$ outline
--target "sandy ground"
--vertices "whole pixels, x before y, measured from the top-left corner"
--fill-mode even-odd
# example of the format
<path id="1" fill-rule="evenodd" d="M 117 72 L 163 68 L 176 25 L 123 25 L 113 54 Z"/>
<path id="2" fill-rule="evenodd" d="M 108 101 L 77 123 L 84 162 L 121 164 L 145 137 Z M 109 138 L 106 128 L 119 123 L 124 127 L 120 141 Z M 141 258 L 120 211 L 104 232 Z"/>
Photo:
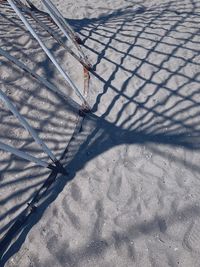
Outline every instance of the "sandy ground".
<path id="1" fill-rule="evenodd" d="M 200 38 L 200 1 L 196 0 L 165 1 L 159 0 L 146 1 L 118 0 L 95 1 L 91 0 L 55 0 L 54 2 L 84 41 L 83 48 L 96 70 L 91 76 L 89 101 L 92 106 L 93 113 L 85 118 L 81 130 L 70 143 L 68 157 L 65 165 L 69 173 L 68 177 L 60 176 L 39 207 L 37 213 L 32 217 L 13 242 L 12 246 L 5 255 L 0 265 L 8 267 L 18 266 L 23 267 L 31 266 L 108 267 L 150 266 L 163 267 L 169 266 L 200 267 L 200 171 L 199 130 L 200 98 L 199 94 Z M 1 88 L 16 104 L 19 110 L 39 132 L 41 136 L 58 157 L 67 145 L 74 130 L 76 113 L 65 101 L 55 96 L 29 76 L 1 57 L 0 76 Z M 0 202 L 0 235 L 3 235 L 40 185 L 48 176 L 48 171 L 1 151 Z M 24 29 L 19 20 L 11 14 L 4 17 L 4 11 L 0 11 L 0 24 L 1 46 L 56 84 L 74 98 L 74 96 L 37 44 Z M 1 140 L 42 158 L 46 157 L 1 103 Z M 69 72 L 78 86 L 82 87 L 81 68 L 45 33 L 41 33 L 50 48 Z M 40 3 L 34 0 L 39 8 Z"/>

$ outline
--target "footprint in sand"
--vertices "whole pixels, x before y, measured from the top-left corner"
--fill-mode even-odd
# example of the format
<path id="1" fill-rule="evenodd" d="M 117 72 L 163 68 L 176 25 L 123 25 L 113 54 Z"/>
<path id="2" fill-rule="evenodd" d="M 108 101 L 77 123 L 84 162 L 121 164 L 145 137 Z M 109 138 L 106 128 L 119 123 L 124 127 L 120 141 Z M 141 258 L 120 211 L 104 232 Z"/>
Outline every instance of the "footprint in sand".
<path id="1" fill-rule="evenodd" d="M 193 252 L 200 253 L 200 220 L 195 220 L 197 221 L 192 222 L 189 227 L 184 237 L 183 243 L 183 247 L 191 252 Z"/>

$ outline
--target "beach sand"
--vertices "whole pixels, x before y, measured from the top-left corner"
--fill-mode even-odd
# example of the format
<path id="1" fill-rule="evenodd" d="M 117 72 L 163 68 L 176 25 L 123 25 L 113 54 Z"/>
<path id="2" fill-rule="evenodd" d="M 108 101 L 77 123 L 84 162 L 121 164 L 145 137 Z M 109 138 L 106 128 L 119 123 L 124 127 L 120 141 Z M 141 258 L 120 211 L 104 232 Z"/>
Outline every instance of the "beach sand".
<path id="1" fill-rule="evenodd" d="M 171 266 L 192 267 L 199 267 L 200 247 L 200 148 L 199 144 L 200 84 L 199 68 L 200 64 L 199 48 L 200 44 L 200 0 L 179 0 L 175 1 L 149 0 L 108 0 L 104 1 L 90 0 L 54 0 L 54 3 L 84 42 L 83 49 L 95 69 L 91 76 L 88 100 L 92 108 L 92 113 L 87 115 L 82 123 L 81 131 L 75 134 L 73 140 L 69 141 L 76 125 L 77 112 L 66 101 L 52 93 L 30 76 L 0 56 L 0 72 L 1 88 L 17 106 L 19 111 L 25 116 L 58 158 L 69 143 L 69 147 L 65 167 L 70 175 L 66 176 L 60 175 L 27 223 L 15 239 L 2 261 L 2 266 L 67 267 L 117 267 L 148 266 L 163 267 Z M 0 172 L 0 237 L 2 237 L 22 210 L 48 176 L 49 171 L 4 152 L 0 152 L 1 157 Z M 0 13 L 0 46 L 30 66 L 38 73 L 47 78 L 75 100 L 79 101 L 50 62 L 38 45 L 24 28 L 19 19 L 13 14 L 8 15 L 2 6 Z M 1 141 L 10 144 L 43 159 L 49 160 L 27 133 L 1 102 Z M 83 91 L 83 78 L 81 66 L 68 55 L 44 32 L 39 32 L 64 68 L 68 71 L 79 88 Z M 40 0 L 34 0 L 35 4 L 42 9 Z"/>

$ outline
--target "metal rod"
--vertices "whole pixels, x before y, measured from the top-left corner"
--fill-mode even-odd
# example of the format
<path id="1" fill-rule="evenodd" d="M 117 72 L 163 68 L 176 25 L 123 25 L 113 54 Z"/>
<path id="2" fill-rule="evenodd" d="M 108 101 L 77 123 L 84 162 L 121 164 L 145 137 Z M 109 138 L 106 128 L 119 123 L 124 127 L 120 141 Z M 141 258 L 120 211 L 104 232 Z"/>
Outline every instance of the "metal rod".
<path id="1" fill-rule="evenodd" d="M 31 8 L 31 9 L 38 10 L 36 7 L 31 1 L 27 0 L 25 1 L 28 3 Z"/>
<path id="2" fill-rule="evenodd" d="M 59 19 L 61 18 L 57 16 L 55 12 L 55 9 L 54 9 L 50 6 L 46 0 L 43 0 L 42 3 L 43 3 L 45 8 L 50 15 L 53 20 L 57 25 L 66 37 L 68 39 L 72 41 L 72 42 L 76 47 L 80 55 L 88 65 L 88 61 L 86 57 L 75 39 L 71 38 L 70 34 L 69 33 L 66 29 L 65 25 L 63 25 L 63 22 Z"/>
<path id="3" fill-rule="evenodd" d="M 4 150 L 5 151 L 9 152 L 15 155 L 28 161 L 34 162 L 35 163 L 40 166 L 44 167 L 49 168 L 49 164 L 48 163 L 33 156 L 27 153 L 13 147 L 3 143 L 3 142 L 0 141 L 0 149 Z"/>
<path id="4" fill-rule="evenodd" d="M 50 0 L 42 0 L 42 2 L 45 7 L 47 11 L 50 15 L 54 21 L 64 34 L 68 39 L 70 39 L 77 49 L 79 53 L 79 54 L 83 59 L 86 65 L 87 64 L 91 69 L 91 65 L 87 57 L 82 50 L 79 44 L 80 42 L 81 44 L 81 39 L 78 37 L 59 11 L 53 4 Z"/>
<path id="5" fill-rule="evenodd" d="M 73 30 L 68 23 L 65 22 L 65 20 L 59 11 L 53 4 L 52 2 L 47 0 L 46 2 L 45 0 L 41 2 L 43 2 L 43 3 L 47 8 L 47 10 L 51 11 L 63 27 L 64 29 L 64 31 L 66 31 L 68 36 L 70 36 L 67 38 L 75 40 L 78 38 L 79 38 Z"/>
<path id="6" fill-rule="evenodd" d="M 57 160 L 55 156 L 47 146 L 40 138 L 37 134 L 36 132 L 30 125 L 23 116 L 19 113 L 17 109 L 5 94 L 0 89 L 0 99 L 1 99 L 5 102 L 7 106 L 13 114 L 20 122 L 23 126 L 31 135 L 36 142 L 43 150 L 52 160 L 52 161 L 56 162 Z"/>
<path id="7" fill-rule="evenodd" d="M 16 58 L 12 56 L 7 52 L 1 48 L 0 49 L 0 54 L 16 65 L 20 68 L 32 75 L 32 76 L 40 82 L 46 87 L 58 95 L 62 97 L 68 101 L 73 107 L 76 106 L 77 106 L 77 109 L 81 109 L 81 106 L 73 100 L 70 98 L 65 94 L 60 91 L 55 85 L 51 83 L 47 80 L 36 73 L 23 63 Z"/>
<path id="8" fill-rule="evenodd" d="M 57 61 L 53 55 L 45 45 L 37 34 L 30 25 L 28 21 L 15 4 L 13 0 L 7 0 L 10 5 L 14 10 L 19 17 L 30 32 L 33 36 L 38 42 L 42 48 L 48 56 L 59 71 L 67 82 L 72 88 L 76 93 L 82 101 L 86 107 L 89 107 L 86 100 L 79 90 L 62 68 Z"/>
<path id="9" fill-rule="evenodd" d="M 64 25 L 67 32 L 68 30 L 68 34 L 73 36 L 75 40 L 80 39 L 71 27 L 66 21 L 60 12 L 53 4 L 50 0 L 45 0 L 45 1 L 51 9 L 56 14 L 60 21 L 63 25 L 63 27 Z"/>
<path id="10" fill-rule="evenodd" d="M 25 5 L 20 1 L 18 0 L 14 0 L 22 7 L 23 11 L 30 15 L 37 23 L 53 37 L 59 44 L 63 46 L 63 48 L 75 58 L 81 64 L 86 68 L 89 70 L 91 69 L 91 66 L 85 63 L 83 59 L 79 56 L 74 53 L 73 50 L 66 45 L 55 31 L 54 31 L 40 19 L 35 15 L 35 10 L 32 10 Z"/>
<path id="11" fill-rule="evenodd" d="M 43 1 L 42 2 L 46 10 L 49 14 L 50 16 L 56 24 L 58 27 L 63 33 L 67 39 L 72 41 L 72 42 L 74 45 L 74 41 L 73 40 L 66 29 L 65 28 L 60 20 L 60 18 L 58 18 L 54 11 L 45 0 Z M 83 57 L 83 56 L 80 52 L 79 50 L 79 52 L 81 57 Z"/>

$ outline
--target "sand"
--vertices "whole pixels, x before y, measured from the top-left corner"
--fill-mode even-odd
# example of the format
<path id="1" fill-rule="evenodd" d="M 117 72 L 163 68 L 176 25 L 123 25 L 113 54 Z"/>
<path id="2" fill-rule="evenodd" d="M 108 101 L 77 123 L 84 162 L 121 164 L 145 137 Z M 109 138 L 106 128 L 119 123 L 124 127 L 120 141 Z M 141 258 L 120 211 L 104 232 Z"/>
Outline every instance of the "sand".
<path id="1" fill-rule="evenodd" d="M 200 0 L 183 0 L 171 1 L 153 0 L 149 1 L 113 0 L 99 1 L 95 0 L 55 0 L 54 3 L 84 41 L 83 49 L 96 71 L 91 75 L 89 101 L 93 112 L 84 119 L 81 129 L 70 143 L 75 125 L 76 113 L 67 102 L 51 93 L 32 78 L 1 57 L 0 73 L 1 87 L 16 104 L 19 110 L 39 132 L 41 136 L 59 158 L 69 143 L 69 150 L 65 165 L 70 175 L 66 176 L 60 175 L 40 205 L 38 209 L 15 239 L 12 246 L 3 258 L 1 266 L 11 267 L 16 266 L 25 267 L 29 266 L 98 267 L 167 266 L 198 267 L 200 254 L 200 176 L 199 125 L 200 103 L 199 88 Z M 48 175 L 49 171 L 17 158 L 1 151 L 0 202 L 0 236 L 4 234 Z M 1 46 L 28 64 L 78 101 L 34 40 L 29 35 L 15 16 L 4 17 L 1 10 L 0 23 Z M 47 158 L 1 103 L 1 140 L 44 159 Z M 45 33 L 41 33 L 50 48 L 69 72 L 78 86 L 83 89 L 81 67 L 77 64 Z M 42 8 L 40 2 L 35 0 L 36 5 Z"/>

